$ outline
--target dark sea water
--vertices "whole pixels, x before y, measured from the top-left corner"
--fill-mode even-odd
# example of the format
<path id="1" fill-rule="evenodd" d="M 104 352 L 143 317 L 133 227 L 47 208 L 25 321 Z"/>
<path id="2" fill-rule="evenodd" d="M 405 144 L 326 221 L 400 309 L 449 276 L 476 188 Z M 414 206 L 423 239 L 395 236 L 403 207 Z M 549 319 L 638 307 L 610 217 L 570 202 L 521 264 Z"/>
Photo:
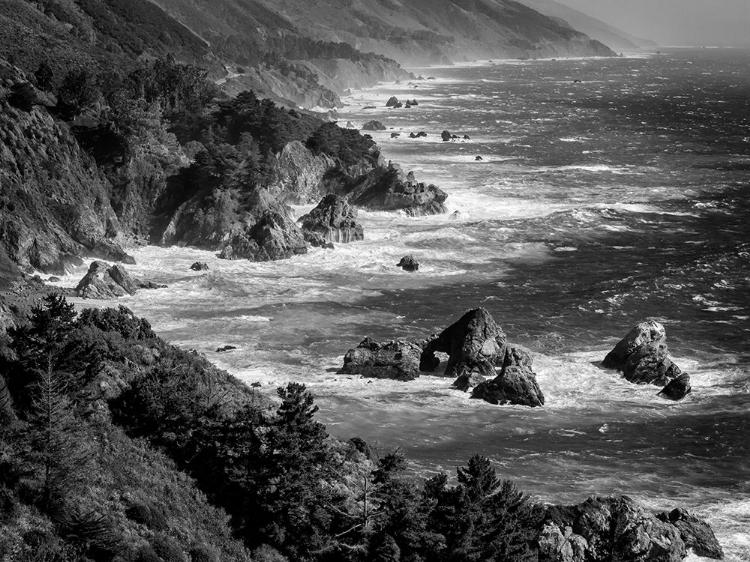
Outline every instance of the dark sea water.
<path id="1" fill-rule="evenodd" d="M 418 474 L 455 469 L 476 452 L 493 458 L 501 475 L 513 479 L 540 501 L 577 502 L 592 494 L 626 493 L 657 510 L 683 506 L 711 521 L 730 561 L 750 561 L 750 50 L 669 50 L 660 55 L 596 60 L 497 61 L 465 66 L 414 70 L 436 78 L 353 93 L 340 117 L 358 127 L 375 118 L 390 128 L 373 134 L 387 158 L 448 191 L 450 216 L 411 218 L 395 214 L 360 212 L 367 240 L 270 264 L 220 261 L 213 254 L 189 249 L 142 249 L 134 274 L 170 284 L 167 291 L 142 292 L 122 302 L 150 320 L 161 335 L 179 346 L 194 348 L 244 380 L 261 382 L 268 391 L 289 380 L 304 381 L 315 394 L 329 432 L 344 438 L 355 436 L 405 450 Z M 470 307 L 486 306 L 512 341 L 529 349 L 547 402 L 543 408 L 499 407 L 474 401 L 449 386 L 451 381 L 430 375 L 408 384 L 337 375 L 344 353 L 368 334 L 376 339 L 422 338 L 447 326 Z M 664 323 L 674 361 L 691 375 L 694 393 L 679 404 L 657 398 L 657 387 L 634 386 L 597 364 L 633 325 L 648 318 Z M 389 110 L 383 106 L 390 95 L 419 100 L 419 107 Z M 416 274 L 405 274 L 394 265 L 409 252 L 423 265 Z M 188 266 L 197 260 L 209 262 L 209 274 L 190 272 Z M 445 129 L 470 141 L 441 142 L 440 133 Z M 239 348 L 231 353 L 215 354 L 216 346 L 229 343 Z M 427 138 L 409 139 L 409 132 L 428 132 Z"/>

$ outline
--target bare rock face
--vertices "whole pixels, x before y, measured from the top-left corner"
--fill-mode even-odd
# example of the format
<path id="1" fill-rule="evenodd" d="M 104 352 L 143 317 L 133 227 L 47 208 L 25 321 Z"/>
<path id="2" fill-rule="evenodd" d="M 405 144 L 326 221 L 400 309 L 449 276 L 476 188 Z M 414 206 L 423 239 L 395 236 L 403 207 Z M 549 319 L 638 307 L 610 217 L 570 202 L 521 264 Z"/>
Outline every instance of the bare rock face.
<path id="1" fill-rule="evenodd" d="M 503 365 L 506 352 L 506 336 L 485 308 L 477 308 L 468 311 L 455 323 L 447 328 L 436 337 L 428 342 L 421 357 L 422 370 L 433 371 L 439 363 L 435 355 L 436 351 L 449 354 L 445 376 L 458 376 L 477 371 L 493 375 L 495 367 Z"/>
<path id="2" fill-rule="evenodd" d="M 118 265 L 110 266 L 104 262 L 98 261 L 93 261 L 87 273 L 77 286 L 75 290 L 76 295 L 83 298 L 89 298 L 102 299 L 119 297 L 127 294 L 134 295 L 140 285 L 130 277 L 123 267 Z"/>
<path id="3" fill-rule="evenodd" d="M 283 259 L 307 252 L 307 246 L 302 232 L 291 219 L 274 211 L 266 211 L 256 223 L 250 227 L 234 233 L 229 239 L 218 256 L 223 259 L 246 259 L 252 261 L 266 261 Z"/>
<path id="4" fill-rule="evenodd" d="M 286 196 L 287 200 L 297 204 L 311 203 L 319 199 L 325 192 L 323 184 L 323 179 L 326 173 L 335 166 L 335 162 L 328 156 L 324 154 L 315 155 L 299 141 L 292 141 L 285 146 L 274 161 L 275 187 Z"/>
<path id="5" fill-rule="evenodd" d="M 666 332 L 662 324 L 654 321 L 648 321 L 636 325 L 615 347 L 605 358 L 602 362 L 603 367 L 620 370 L 628 381 L 638 384 L 653 384 L 661 386 L 667 385 L 682 374 L 680 368 L 674 364 L 669 356 L 666 340 Z M 678 387 L 674 386 L 675 393 L 670 389 L 668 397 L 679 395 Z"/>
<path id="6" fill-rule="evenodd" d="M 679 562 L 687 555 L 686 544 L 682 538 L 680 530 L 673 524 L 653 515 L 627 496 L 614 497 L 592 497 L 580 504 L 566 507 L 551 507 L 547 509 L 544 525 L 538 538 L 539 562 L 606 562 L 613 561 L 644 562 Z"/>
<path id="7" fill-rule="evenodd" d="M 330 194 L 324 197 L 315 209 L 299 219 L 303 230 L 320 234 L 324 240 L 331 242 L 346 243 L 364 239 L 363 226 L 356 222 L 357 216 L 357 209 L 351 206 L 342 196 Z"/>
<path id="8" fill-rule="evenodd" d="M 422 353 L 422 346 L 414 342 L 402 341 L 377 342 L 367 337 L 355 348 L 348 351 L 344 357 L 344 366 L 339 372 L 343 374 L 358 374 L 368 377 L 393 379 L 403 381 L 413 380 L 420 375 L 420 357 Z"/>

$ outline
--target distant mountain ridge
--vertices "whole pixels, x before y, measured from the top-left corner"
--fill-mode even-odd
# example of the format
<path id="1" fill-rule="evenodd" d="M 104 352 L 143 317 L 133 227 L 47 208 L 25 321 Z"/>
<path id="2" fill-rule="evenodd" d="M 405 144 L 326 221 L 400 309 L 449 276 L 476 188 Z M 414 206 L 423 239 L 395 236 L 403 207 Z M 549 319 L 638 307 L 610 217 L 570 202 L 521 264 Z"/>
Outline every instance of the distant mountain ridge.
<path id="1" fill-rule="evenodd" d="M 593 39 L 600 41 L 616 51 L 629 51 L 654 48 L 658 45 L 650 40 L 637 37 L 591 16 L 554 0 L 517 0 L 520 2 L 547 16 L 562 19 L 575 29 L 584 33 Z"/>
<path id="2" fill-rule="evenodd" d="M 344 42 L 363 52 L 373 52 L 396 60 L 402 64 L 426 64 L 494 57 L 531 57 L 577 55 L 595 55 L 610 56 L 614 54 L 609 48 L 564 24 L 513 0 L 370 0 L 196 0 L 153 0 L 167 12 L 210 42 L 229 40 L 231 33 L 260 35 L 270 42 L 275 35 L 290 41 L 296 35 L 331 42 Z"/>

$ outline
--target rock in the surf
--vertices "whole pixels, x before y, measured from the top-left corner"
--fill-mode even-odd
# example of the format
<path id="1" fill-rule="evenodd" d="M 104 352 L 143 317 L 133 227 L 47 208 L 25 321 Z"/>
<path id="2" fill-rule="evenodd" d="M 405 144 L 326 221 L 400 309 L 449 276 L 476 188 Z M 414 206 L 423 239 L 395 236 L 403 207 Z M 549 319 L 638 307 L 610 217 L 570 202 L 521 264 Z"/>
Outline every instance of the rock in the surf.
<path id="1" fill-rule="evenodd" d="M 386 103 L 386 107 L 399 107 L 400 102 L 396 96 L 392 96 Z"/>
<path id="2" fill-rule="evenodd" d="M 480 371 L 488 376 L 495 376 L 495 367 L 502 367 L 505 358 L 507 344 L 505 334 L 485 308 L 476 308 L 468 311 L 457 321 L 428 342 L 422 354 L 420 363 L 423 371 L 433 371 L 441 363 L 435 354 L 439 352 L 448 354 L 449 358 L 446 367 L 445 376 L 458 377 L 466 373 Z"/>
<path id="3" fill-rule="evenodd" d="M 194 262 L 190 267 L 191 270 L 196 271 L 206 271 L 210 268 L 209 267 L 205 262 Z"/>
<path id="4" fill-rule="evenodd" d="M 420 357 L 422 353 L 422 346 L 416 343 L 407 341 L 390 341 L 383 343 L 377 342 L 367 337 L 355 348 L 348 351 L 344 357 L 344 366 L 338 373 L 345 374 L 358 374 L 368 377 L 400 380 L 407 381 L 417 378 L 420 373 Z"/>
<path id="5" fill-rule="evenodd" d="M 92 262 L 87 273 L 76 286 L 75 293 L 78 297 L 101 299 L 119 297 L 127 294 L 132 295 L 138 290 L 138 283 L 134 281 L 122 266 L 116 265 L 111 266 L 99 260 Z"/>
<path id="6" fill-rule="evenodd" d="M 681 508 L 677 508 L 668 513 L 664 512 L 656 516 L 661 520 L 670 523 L 678 529 L 681 537 L 686 547 L 692 549 L 697 556 L 722 560 L 724 555 L 723 550 L 709 524 L 705 521 L 691 514 L 687 511 Z"/>
<path id="7" fill-rule="evenodd" d="M 400 261 L 397 265 L 397 267 L 401 267 L 404 271 L 413 272 L 419 270 L 419 264 L 415 258 L 411 254 L 406 256 L 402 257 Z"/>
<path id="8" fill-rule="evenodd" d="M 676 401 L 682 400 L 684 398 L 692 391 L 689 374 L 685 373 L 682 373 L 670 381 L 658 394 L 659 396 Z"/>
<path id="9" fill-rule="evenodd" d="M 386 211 L 394 211 L 401 210 L 411 216 L 418 216 L 440 214 L 447 212 L 445 201 L 449 196 L 436 185 L 408 181 L 402 170 L 396 165 L 392 164 L 387 167 L 379 167 L 358 179 L 348 194 L 348 199 L 351 204 L 373 210 Z"/>
<path id="10" fill-rule="evenodd" d="M 686 544 L 682 538 L 680 530 L 672 523 L 658 518 L 627 496 L 613 497 L 592 497 L 577 505 L 569 506 L 551 506 L 546 509 L 541 530 L 537 540 L 540 562 L 587 561 L 678 562 L 687 556 Z"/>
<path id="11" fill-rule="evenodd" d="M 604 367 L 620 370 L 628 381 L 638 384 L 653 384 L 661 386 L 665 386 L 682 373 L 681 369 L 673 363 L 669 355 L 666 340 L 666 333 L 663 325 L 654 321 L 649 321 L 638 324 L 625 336 L 605 358 L 602 363 Z"/>
<path id="12" fill-rule="evenodd" d="M 307 246 L 302 231 L 298 228 L 293 220 L 280 213 L 270 210 L 264 212 L 254 225 L 235 232 L 225 243 L 219 255 L 220 259 L 246 259 L 252 261 L 267 261 L 288 258 L 298 254 L 303 254 L 307 252 Z"/>
<path id="13" fill-rule="evenodd" d="M 357 222 L 357 209 L 350 205 L 346 199 L 336 194 L 327 194 L 312 211 L 299 219 L 303 230 L 320 234 L 328 242 L 347 243 L 364 239 L 363 226 Z"/>
<path id="14" fill-rule="evenodd" d="M 446 142 L 450 141 L 453 137 L 449 131 L 445 130 L 441 133 L 441 137 L 444 142 Z"/>
<path id="15" fill-rule="evenodd" d="M 362 126 L 362 130 L 377 131 L 382 130 L 386 130 L 386 127 L 379 121 L 375 120 L 371 120 L 366 123 Z"/>
<path id="16" fill-rule="evenodd" d="M 602 362 L 602 366 L 606 368 L 622 371 L 630 355 L 640 347 L 644 345 L 652 344 L 657 346 L 666 341 L 666 333 L 663 325 L 655 321 L 648 321 L 637 324 L 615 347 L 605 358 Z"/>
<path id="17" fill-rule="evenodd" d="M 545 400 L 534 373 L 529 366 L 513 365 L 502 369 L 501 373 L 490 382 L 482 382 L 475 387 L 472 393 L 472 398 L 481 399 L 493 404 L 510 404 L 536 407 L 544 405 Z"/>

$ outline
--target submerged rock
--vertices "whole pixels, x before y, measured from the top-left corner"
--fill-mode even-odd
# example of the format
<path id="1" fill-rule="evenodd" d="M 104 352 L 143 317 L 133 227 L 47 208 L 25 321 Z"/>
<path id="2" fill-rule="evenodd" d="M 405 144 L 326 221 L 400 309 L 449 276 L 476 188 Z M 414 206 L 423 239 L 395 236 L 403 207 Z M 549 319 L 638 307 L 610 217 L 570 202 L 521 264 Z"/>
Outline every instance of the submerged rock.
<path id="1" fill-rule="evenodd" d="M 536 381 L 536 377 L 530 367 L 514 365 L 503 369 L 501 373 L 490 382 L 481 382 L 473 389 L 472 398 L 481 399 L 493 404 L 510 404 L 536 407 L 544 405 L 545 400 L 542 392 Z"/>
<path id="2" fill-rule="evenodd" d="M 101 261 L 95 261 L 91 263 L 88 271 L 75 288 L 75 294 L 82 298 L 90 298 L 103 299 L 123 296 L 127 294 L 134 295 L 138 288 L 138 283 L 132 279 L 122 266 L 117 265 L 111 266 Z"/>
<path id="3" fill-rule="evenodd" d="M 216 352 L 224 352 L 232 350 L 237 349 L 236 346 L 228 345 L 229 344 L 222 346 L 221 346 L 216 349 Z"/>
<path id="4" fill-rule="evenodd" d="M 344 357 L 344 366 L 338 373 L 345 374 L 360 374 L 366 377 L 393 379 L 403 381 L 413 380 L 420 375 L 420 357 L 422 353 L 422 346 L 414 342 L 402 341 L 377 342 L 367 337 L 355 348 L 348 351 Z"/>
<path id="5" fill-rule="evenodd" d="M 209 267 L 206 262 L 194 262 L 190 267 L 191 270 L 196 271 L 206 271 L 210 268 Z"/>
<path id="6" fill-rule="evenodd" d="M 402 257 L 400 261 L 397 265 L 397 267 L 401 267 L 403 270 L 411 272 L 417 271 L 419 268 L 419 264 L 416 260 L 411 254 L 406 256 Z"/>
<path id="7" fill-rule="evenodd" d="M 338 195 L 330 194 L 325 196 L 313 210 L 299 219 L 303 230 L 321 235 L 323 239 L 329 242 L 346 243 L 365 239 L 362 225 L 357 222 L 357 209 L 350 205 L 346 199 Z"/>

